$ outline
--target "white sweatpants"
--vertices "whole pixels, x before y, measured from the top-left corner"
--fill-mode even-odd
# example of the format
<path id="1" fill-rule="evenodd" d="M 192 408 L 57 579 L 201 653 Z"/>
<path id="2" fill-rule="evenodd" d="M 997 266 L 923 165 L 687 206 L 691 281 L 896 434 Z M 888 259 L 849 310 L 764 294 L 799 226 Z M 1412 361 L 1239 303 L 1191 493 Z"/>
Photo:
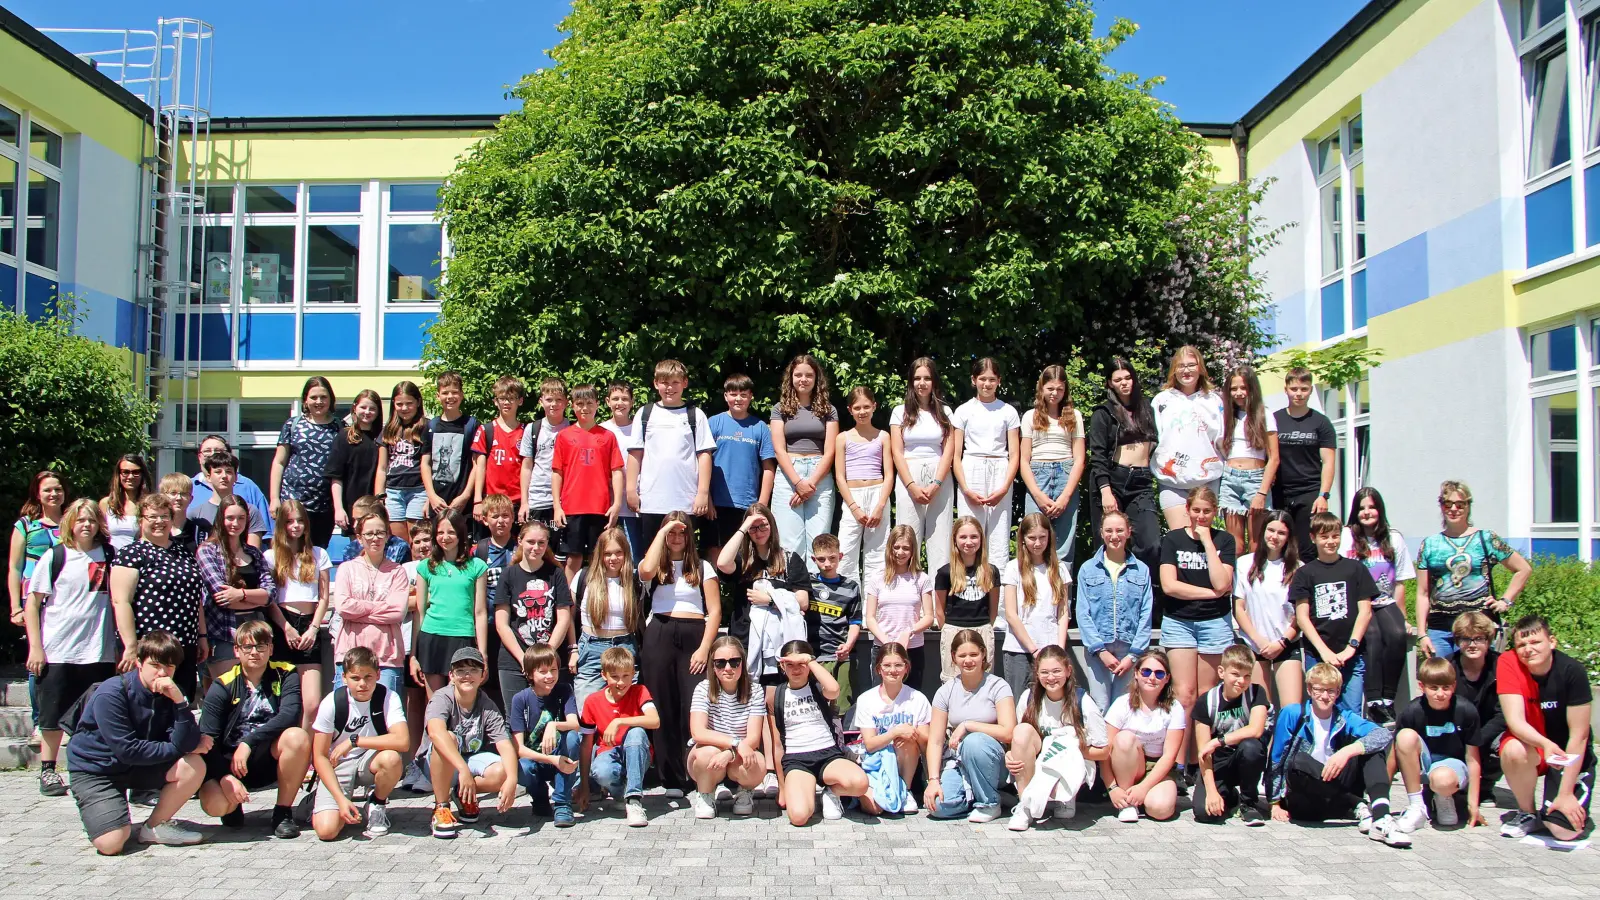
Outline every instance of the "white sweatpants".
<path id="1" fill-rule="evenodd" d="M 959 494 L 957 500 L 960 516 L 972 516 L 978 520 L 986 539 L 988 562 L 1002 572 L 1010 559 L 1009 551 L 1012 510 L 1012 484 L 1004 484 L 1005 494 L 994 506 L 976 506 L 969 501 L 965 493 Z M 1009 466 L 1008 459 L 1001 457 L 964 457 L 961 463 L 967 489 L 977 493 L 991 493 L 1001 487 Z"/>
<path id="2" fill-rule="evenodd" d="M 846 577 L 856 579 L 864 591 L 884 570 L 884 555 L 887 536 L 891 526 L 891 509 L 887 504 L 877 527 L 867 528 L 859 522 L 846 502 L 842 508 L 838 535 L 843 557 L 839 571 Z M 849 488 L 853 502 L 864 512 L 870 513 L 886 489 L 885 483 L 871 486 Z"/>
<path id="3" fill-rule="evenodd" d="M 919 541 L 925 545 L 927 564 L 925 571 L 934 572 L 949 562 L 952 517 L 955 489 L 953 477 L 947 477 L 929 504 L 919 504 L 912 501 L 903 484 L 897 478 L 896 485 L 895 523 L 910 525 L 916 533 Z M 912 480 L 919 485 L 929 485 L 935 479 L 940 459 L 907 459 Z"/>

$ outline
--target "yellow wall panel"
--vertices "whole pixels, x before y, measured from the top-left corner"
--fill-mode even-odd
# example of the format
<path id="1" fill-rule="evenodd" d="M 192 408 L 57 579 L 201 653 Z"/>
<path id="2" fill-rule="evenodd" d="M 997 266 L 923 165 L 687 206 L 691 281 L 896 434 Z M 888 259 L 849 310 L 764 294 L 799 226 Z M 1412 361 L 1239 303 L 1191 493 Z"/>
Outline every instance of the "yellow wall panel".
<path id="1" fill-rule="evenodd" d="M 1238 181 L 1238 155 L 1231 140 L 1224 138 L 1205 138 L 1205 145 L 1212 162 L 1216 166 L 1215 179 L 1217 184 L 1232 184 Z"/>
<path id="2" fill-rule="evenodd" d="M 233 399 L 252 400 L 274 400 L 297 399 L 310 372 L 265 372 L 204 371 L 198 379 L 189 380 L 189 398 L 191 402 Z M 362 389 L 374 389 L 386 398 L 395 383 L 401 380 L 419 381 L 420 375 L 414 371 L 384 371 L 368 373 L 326 373 L 341 408 Z M 167 379 L 168 400 L 177 401 L 182 399 L 183 379 Z"/>
<path id="3" fill-rule="evenodd" d="M 1501 272 L 1377 317 L 1368 322 L 1368 346 L 1383 350 L 1385 360 L 1407 357 L 1510 327 L 1514 324 L 1510 319 L 1511 273 Z"/>
<path id="4" fill-rule="evenodd" d="M 5 33 L 0 33 L 0 102 L 13 108 L 26 107 L 44 126 L 63 133 L 81 133 L 136 164 L 141 159 L 141 139 L 148 129 L 143 120 L 61 66 Z"/>
<path id="5" fill-rule="evenodd" d="M 242 135 L 214 134 L 209 160 L 212 181 L 237 181 L 444 178 L 454 170 L 457 161 L 479 138 L 468 131 L 375 132 L 285 132 Z"/>
<path id="6" fill-rule="evenodd" d="M 1578 311 L 1593 308 L 1600 303 L 1600 258 L 1594 258 L 1563 268 L 1544 277 L 1516 285 L 1513 309 L 1514 324 L 1524 326 L 1552 319 L 1569 318 Z"/>

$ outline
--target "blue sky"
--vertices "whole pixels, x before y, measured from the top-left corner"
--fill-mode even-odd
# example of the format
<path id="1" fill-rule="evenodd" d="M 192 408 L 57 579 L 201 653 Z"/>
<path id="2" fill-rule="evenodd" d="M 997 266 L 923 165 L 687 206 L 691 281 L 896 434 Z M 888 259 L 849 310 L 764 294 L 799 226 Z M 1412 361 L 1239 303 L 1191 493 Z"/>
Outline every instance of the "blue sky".
<path id="1" fill-rule="evenodd" d="M 204 18 L 216 27 L 212 113 L 227 116 L 493 113 L 512 108 L 503 91 L 524 73 L 549 64 L 543 52 L 560 39 L 556 27 L 570 6 L 560 0 L 316 0 L 276 0 L 248 3 L 189 0 L 0 0 L 9 9 L 36 27 L 152 28 L 159 15 Z M 1100 0 L 1101 31 L 1114 15 L 1133 19 L 1141 29 L 1111 60 L 1119 69 L 1168 79 L 1157 91 L 1187 121 L 1234 122 L 1364 5 L 1357 0 Z"/>

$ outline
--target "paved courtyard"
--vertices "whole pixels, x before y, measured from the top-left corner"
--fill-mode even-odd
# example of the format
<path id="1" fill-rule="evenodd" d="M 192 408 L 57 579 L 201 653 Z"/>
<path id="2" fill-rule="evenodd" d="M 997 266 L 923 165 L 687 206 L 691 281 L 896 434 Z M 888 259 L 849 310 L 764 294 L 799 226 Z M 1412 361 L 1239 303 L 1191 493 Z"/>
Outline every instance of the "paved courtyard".
<path id="1" fill-rule="evenodd" d="M 558 831 L 544 821 L 531 825 L 525 799 L 504 819 L 487 810 L 477 829 L 449 842 L 427 837 L 427 799 L 408 797 L 393 802 L 395 833 L 375 841 L 358 837 L 324 845 L 309 831 L 292 842 L 267 837 L 268 806 L 253 803 L 245 830 L 229 833 L 190 803 L 179 817 L 205 833 L 207 842 L 193 848 L 139 847 L 119 859 L 98 858 L 83 838 L 71 798 L 41 798 L 32 772 L 0 772 L 0 897 L 79 898 L 131 897 L 283 900 L 464 895 L 618 898 L 695 897 L 851 898 L 1024 896 L 1045 898 L 1238 898 L 1274 896 L 1359 899 L 1381 894 L 1408 897 L 1594 897 L 1600 894 L 1600 847 L 1564 852 L 1502 839 L 1494 830 L 1418 833 L 1412 850 L 1399 850 L 1365 840 L 1350 827 L 1196 825 L 1186 813 L 1177 823 L 1121 825 L 1093 806 L 1081 807 L 1079 819 L 1013 835 L 1001 821 L 981 826 L 916 818 L 878 821 L 854 817 L 797 830 L 778 820 L 775 804 L 763 801 L 753 819 L 695 820 L 686 808 L 651 797 L 649 827 L 630 830 L 610 803 L 593 810 L 572 829 Z"/>

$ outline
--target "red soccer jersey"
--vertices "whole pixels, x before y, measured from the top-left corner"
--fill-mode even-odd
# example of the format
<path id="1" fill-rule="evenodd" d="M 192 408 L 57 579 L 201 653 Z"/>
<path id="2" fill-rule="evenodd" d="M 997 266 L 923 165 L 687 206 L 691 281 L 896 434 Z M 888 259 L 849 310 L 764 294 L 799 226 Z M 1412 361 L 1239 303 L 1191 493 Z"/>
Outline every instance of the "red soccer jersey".
<path id="1" fill-rule="evenodd" d="M 520 422 L 514 430 L 507 431 L 497 418 L 490 425 L 479 430 L 474 440 L 471 452 L 486 455 L 484 495 L 498 494 L 509 497 L 516 503 L 522 500 L 520 482 L 522 456 L 519 451 L 525 425 Z M 490 427 L 495 432 L 492 454 L 489 450 L 487 438 Z"/>
<path id="2" fill-rule="evenodd" d="M 622 456 L 614 434 L 598 424 L 587 430 L 574 426 L 563 430 L 556 438 L 552 460 L 552 471 L 562 473 L 562 483 L 560 499 L 564 514 L 571 515 L 605 514 L 612 504 L 611 473 L 623 467 Z"/>
<path id="3" fill-rule="evenodd" d="M 623 694 L 618 702 L 612 703 L 606 689 L 597 691 L 586 699 L 580 717 L 581 725 L 585 731 L 594 735 L 594 746 L 597 752 L 603 752 L 620 745 L 629 728 L 620 728 L 615 736 L 617 742 L 608 744 L 604 741 L 605 730 L 615 718 L 641 716 L 645 706 L 653 704 L 653 700 L 647 688 L 636 682 Z"/>

